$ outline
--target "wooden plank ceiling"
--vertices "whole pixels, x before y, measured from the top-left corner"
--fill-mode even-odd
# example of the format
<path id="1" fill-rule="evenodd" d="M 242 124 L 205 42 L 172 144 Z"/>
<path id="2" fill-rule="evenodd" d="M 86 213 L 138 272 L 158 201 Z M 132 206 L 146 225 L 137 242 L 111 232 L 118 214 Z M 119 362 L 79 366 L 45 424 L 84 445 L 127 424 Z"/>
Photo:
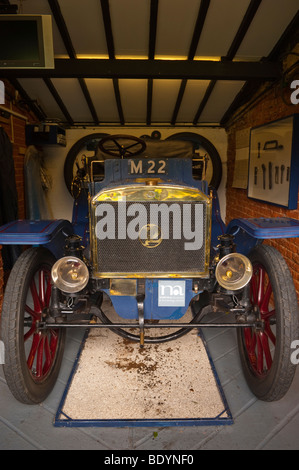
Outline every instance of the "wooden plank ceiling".
<path id="1" fill-rule="evenodd" d="M 253 83 L 257 85 L 264 80 L 276 80 L 281 77 L 277 54 L 280 44 L 299 26 L 298 0 L 84 0 L 15 0 L 12 4 L 18 4 L 18 12 L 25 14 L 52 14 L 53 24 L 55 69 L 39 71 L 1 71 L 3 76 L 9 77 L 19 89 L 24 91 L 31 103 L 38 107 L 40 119 L 58 121 L 68 126 L 127 125 L 183 126 L 222 125 L 248 85 Z"/>

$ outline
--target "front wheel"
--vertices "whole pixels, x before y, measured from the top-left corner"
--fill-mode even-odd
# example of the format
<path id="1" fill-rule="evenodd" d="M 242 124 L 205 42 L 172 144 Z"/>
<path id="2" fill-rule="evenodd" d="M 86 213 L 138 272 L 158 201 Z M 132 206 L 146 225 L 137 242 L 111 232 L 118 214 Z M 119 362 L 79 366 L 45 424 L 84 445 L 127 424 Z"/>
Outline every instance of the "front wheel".
<path id="1" fill-rule="evenodd" d="M 1 338 L 4 344 L 5 352 L 5 363 L 3 367 L 5 378 L 12 393 L 19 402 L 30 404 L 36 404 L 44 401 L 55 385 L 62 360 L 65 340 L 65 331 L 50 327 L 46 329 L 40 328 L 40 323 L 46 310 L 49 305 L 51 293 L 51 269 L 55 259 L 49 251 L 43 248 L 29 248 L 17 260 L 10 274 L 5 291 L 1 321 Z"/>
<path id="2" fill-rule="evenodd" d="M 260 399 L 266 401 L 275 401 L 281 399 L 290 388 L 294 375 L 296 366 L 291 361 L 292 350 L 291 346 L 293 341 L 298 339 L 298 306 L 296 293 L 290 272 L 282 255 L 273 246 L 259 245 L 250 253 L 249 257 L 253 266 L 253 274 L 250 287 L 251 295 L 251 302 L 260 323 L 259 328 L 246 328 L 238 330 L 238 344 L 243 371 L 250 390 Z"/>

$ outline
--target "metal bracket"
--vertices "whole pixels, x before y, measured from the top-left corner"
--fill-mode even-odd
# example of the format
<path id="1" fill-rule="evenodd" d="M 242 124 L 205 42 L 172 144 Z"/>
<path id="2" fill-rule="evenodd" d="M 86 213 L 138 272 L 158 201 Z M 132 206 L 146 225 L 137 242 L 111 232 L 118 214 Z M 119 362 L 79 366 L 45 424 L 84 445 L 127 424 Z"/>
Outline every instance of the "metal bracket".
<path id="1" fill-rule="evenodd" d="M 143 348 L 144 346 L 144 298 L 145 298 L 144 294 L 141 294 L 137 296 L 138 317 L 140 332 L 140 347 Z"/>
<path id="2" fill-rule="evenodd" d="M 136 296 L 138 312 L 138 317 L 140 332 L 140 347 L 143 348 L 144 346 L 144 309 L 145 289 L 145 280 L 143 279 L 139 279 L 137 283 L 137 296 Z"/>

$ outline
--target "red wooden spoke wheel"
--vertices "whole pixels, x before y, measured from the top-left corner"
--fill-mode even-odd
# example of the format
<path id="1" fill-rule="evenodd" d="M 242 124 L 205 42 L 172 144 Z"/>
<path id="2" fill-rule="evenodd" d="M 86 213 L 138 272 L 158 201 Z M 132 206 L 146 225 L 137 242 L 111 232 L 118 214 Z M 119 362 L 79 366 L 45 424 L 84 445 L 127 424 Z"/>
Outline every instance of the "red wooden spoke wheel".
<path id="1" fill-rule="evenodd" d="M 261 328 L 254 330 L 248 327 L 244 331 L 245 345 L 252 370 L 259 376 L 266 375 L 271 368 L 273 361 L 271 349 L 276 344 L 275 323 L 276 325 L 275 314 L 275 308 L 272 287 L 265 269 L 262 265 L 255 265 L 253 275 L 251 282 L 251 299 L 252 303 L 255 307 L 262 324 Z"/>
<path id="2" fill-rule="evenodd" d="M 24 342 L 27 359 L 27 366 L 31 373 L 33 380 L 37 382 L 44 380 L 47 375 L 51 370 L 55 362 L 55 358 L 57 350 L 59 335 L 59 331 L 51 328 L 46 330 L 39 330 L 39 324 L 42 320 L 42 312 L 49 304 L 51 292 L 51 288 L 50 271 L 46 269 L 41 268 L 32 279 L 30 285 L 29 299 L 25 306 L 25 311 L 29 316 L 29 322 L 31 324 L 27 331 L 24 331 Z M 33 306 L 29 306 L 32 299 Z"/>
<path id="3" fill-rule="evenodd" d="M 65 338 L 65 331 L 50 327 L 46 329 L 41 328 L 41 323 L 44 319 L 51 295 L 51 268 L 56 259 L 49 251 L 43 248 L 32 248 L 27 250 L 19 257 L 12 270 L 6 286 L 1 321 L 1 329 L 5 350 L 4 374 L 8 385 L 14 396 L 21 402 L 33 404 L 42 402 L 52 390 L 56 382 L 62 360 Z"/>
<path id="4" fill-rule="evenodd" d="M 251 302 L 258 321 L 258 326 L 253 328 L 246 328 L 238 330 L 238 342 L 241 361 L 245 377 L 252 392 L 260 399 L 267 401 L 272 401 L 281 399 L 289 389 L 295 373 L 295 365 L 291 363 L 292 343 L 298 336 L 298 307 L 296 293 L 291 275 L 286 263 L 281 254 L 275 249 L 269 246 L 259 245 L 250 253 L 249 257 L 253 266 L 253 274 L 250 286 Z"/>

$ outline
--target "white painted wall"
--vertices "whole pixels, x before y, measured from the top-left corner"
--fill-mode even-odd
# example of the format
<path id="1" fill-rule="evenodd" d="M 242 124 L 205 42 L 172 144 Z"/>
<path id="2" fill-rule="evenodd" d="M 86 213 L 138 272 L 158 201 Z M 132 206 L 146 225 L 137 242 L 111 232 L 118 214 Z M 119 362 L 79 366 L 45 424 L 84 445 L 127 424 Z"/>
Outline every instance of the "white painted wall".
<path id="1" fill-rule="evenodd" d="M 160 130 L 162 140 L 176 133 L 183 132 L 194 132 L 199 134 L 210 140 L 217 150 L 221 158 L 223 166 L 223 175 L 221 184 L 218 190 L 221 212 L 223 220 L 225 219 L 226 207 L 226 191 L 227 169 L 227 137 L 224 129 L 216 128 L 203 128 L 195 129 L 192 127 L 175 128 L 171 127 L 167 128 L 142 127 L 108 128 L 100 127 L 102 128 L 74 129 L 66 130 L 66 137 L 67 143 L 66 147 L 58 146 L 44 146 L 44 152 L 46 169 L 52 178 L 52 187 L 48 194 L 48 198 L 51 208 L 53 218 L 57 219 L 61 218 L 71 220 L 72 214 L 73 200 L 66 187 L 64 180 L 64 163 L 68 152 L 77 141 L 86 135 L 94 133 L 122 134 L 133 135 L 139 137 L 145 134 L 150 135 L 155 130 Z"/>

